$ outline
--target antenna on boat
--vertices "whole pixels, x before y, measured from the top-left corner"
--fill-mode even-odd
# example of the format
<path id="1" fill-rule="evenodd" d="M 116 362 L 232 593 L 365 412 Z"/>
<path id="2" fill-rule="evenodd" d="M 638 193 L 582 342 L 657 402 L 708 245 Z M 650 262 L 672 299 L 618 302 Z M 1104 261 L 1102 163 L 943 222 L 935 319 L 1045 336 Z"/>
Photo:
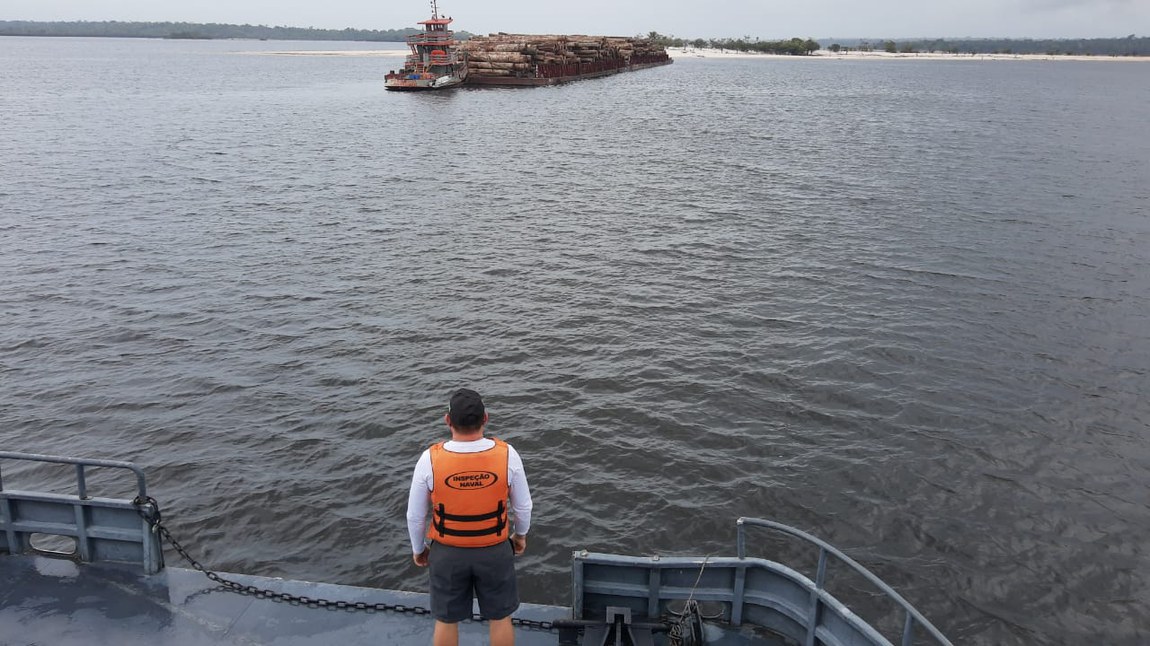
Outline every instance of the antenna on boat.
<path id="1" fill-rule="evenodd" d="M 437 7 L 437 0 L 431 0 L 431 4 L 433 12 L 432 19 L 439 19 Z"/>

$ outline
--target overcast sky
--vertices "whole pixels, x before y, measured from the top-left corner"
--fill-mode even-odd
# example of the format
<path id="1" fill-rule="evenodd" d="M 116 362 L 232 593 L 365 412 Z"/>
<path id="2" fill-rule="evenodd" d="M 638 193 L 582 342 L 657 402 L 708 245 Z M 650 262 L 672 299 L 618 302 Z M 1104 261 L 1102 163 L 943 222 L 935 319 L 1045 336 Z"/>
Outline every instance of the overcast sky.
<path id="1" fill-rule="evenodd" d="M 498 31 L 529 33 L 578 33 L 630 35 L 652 31 L 693 38 L 750 36 L 771 39 L 796 36 L 820 38 L 837 37 L 897 38 L 920 37 L 1119 37 L 1129 35 L 1150 36 L 1150 0 L 558 0 L 440 0 L 441 11 L 456 20 L 452 28 L 482 34 Z M 408 27 L 430 15 L 430 0 L 114 0 L 0 0 L 0 20 L 101 20 L 209 22 L 331 28 L 391 29 Z"/>

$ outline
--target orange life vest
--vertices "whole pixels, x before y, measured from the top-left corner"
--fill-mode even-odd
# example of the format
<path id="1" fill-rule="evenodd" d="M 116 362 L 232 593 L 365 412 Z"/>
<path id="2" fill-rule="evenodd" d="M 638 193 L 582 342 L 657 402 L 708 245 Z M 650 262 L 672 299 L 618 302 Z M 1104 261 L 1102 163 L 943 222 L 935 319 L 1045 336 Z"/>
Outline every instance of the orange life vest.
<path id="1" fill-rule="evenodd" d="M 496 443 L 490 449 L 473 453 L 456 453 L 446 450 L 443 442 L 430 446 L 430 453 L 434 486 L 431 494 L 432 520 L 427 537 L 444 544 L 459 547 L 488 547 L 509 539 L 507 504 L 509 494 L 508 445 L 500 439 L 491 438 Z"/>

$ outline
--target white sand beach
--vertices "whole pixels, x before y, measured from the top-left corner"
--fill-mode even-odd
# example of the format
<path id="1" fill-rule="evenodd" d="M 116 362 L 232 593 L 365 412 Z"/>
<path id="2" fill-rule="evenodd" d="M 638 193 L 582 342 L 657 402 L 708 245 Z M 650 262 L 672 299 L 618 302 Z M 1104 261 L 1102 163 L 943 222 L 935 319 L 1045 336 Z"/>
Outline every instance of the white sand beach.
<path id="1" fill-rule="evenodd" d="M 802 59 L 837 60 L 899 60 L 994 61 L 1019 60 L 1032 61 L 1088 61 L 1149 62 L 1150 57 L 1142 56 L 1089 56 L 1067 55 L 1013 54 L 955 54 L 938 52 L 930 53 L 890 53 L 883 51 L 845 51 L 837 53 L 822 48 L 808 57 L 797 57 Z M 696 57 L 705 58 L 778 58 L 791 59 L 796 57 L 785 55 L 739 52 L 732 50 L 681 48 L 669 48 L 668 53 L 674 58 Z"/>
<path id="2" fill-rule="evenodd" d="M 295 56 L 320 56 L 343 57 L 369 57 L 402 58 L 409 53 L 408 49 L 397 49 L 393 50 L 334 50 L 330 51 L 314 50 L 255 51 L 236 52 L 241 54 L 252 55 Z"/>

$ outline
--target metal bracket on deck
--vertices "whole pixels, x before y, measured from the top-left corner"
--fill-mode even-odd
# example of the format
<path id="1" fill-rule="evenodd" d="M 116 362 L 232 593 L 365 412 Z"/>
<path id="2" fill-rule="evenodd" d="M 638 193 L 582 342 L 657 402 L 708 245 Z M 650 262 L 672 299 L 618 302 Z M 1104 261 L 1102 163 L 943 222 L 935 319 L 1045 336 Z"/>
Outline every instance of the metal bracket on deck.
<path id="1" fill-rule="evenodd" d="M 610 606 L 606 610 L 604 621 L 584 620 L 553 620 L 553 626 L 559 630 L 559 646 L 654 646 L 654 632 L 666 632 L 666 626 L 661 623 L 632 622 L 631 608 Z"/>

